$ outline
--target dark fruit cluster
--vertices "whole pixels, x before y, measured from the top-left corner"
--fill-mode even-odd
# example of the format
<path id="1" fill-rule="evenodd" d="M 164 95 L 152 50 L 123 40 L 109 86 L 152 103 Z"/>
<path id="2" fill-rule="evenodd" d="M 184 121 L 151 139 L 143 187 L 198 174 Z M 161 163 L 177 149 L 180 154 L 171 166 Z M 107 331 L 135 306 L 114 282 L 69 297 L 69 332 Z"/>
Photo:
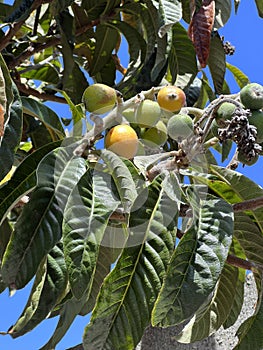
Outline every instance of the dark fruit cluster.
<path id="1" fill-rule="evenodd" d="M 241 157 L 249 162 L 257 159 L 260 152 L 261 152 L 262 148 L 256 141 L 257 135 L 257 128 L 253 125 L 249 125 L 249 118 L 250 112 L 246 110 L 236 107 L 235 109 L 234 116 L 229 120 L 225 121 L 227 125 L 225 128 L 218 129 L 218 134 L 220 141 L 225 141 L 231 139 L 237 144 L 237 148 L 239 153 Z"/>

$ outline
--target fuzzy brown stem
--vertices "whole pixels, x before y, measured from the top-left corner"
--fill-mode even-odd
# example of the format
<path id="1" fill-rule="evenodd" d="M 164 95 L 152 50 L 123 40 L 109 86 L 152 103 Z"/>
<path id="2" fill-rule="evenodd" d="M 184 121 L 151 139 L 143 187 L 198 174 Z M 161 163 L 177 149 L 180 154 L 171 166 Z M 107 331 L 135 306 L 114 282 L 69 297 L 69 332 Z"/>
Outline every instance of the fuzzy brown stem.
<path id="1" fill-rule="evenodd" d="M 248 200 L 238 203 L 233 204 L 233 208 L 234 212 L 239 212 L 247 210 L 254 210 L 263 207 L 263 197 L 258 197 L 250 200 Z"/>

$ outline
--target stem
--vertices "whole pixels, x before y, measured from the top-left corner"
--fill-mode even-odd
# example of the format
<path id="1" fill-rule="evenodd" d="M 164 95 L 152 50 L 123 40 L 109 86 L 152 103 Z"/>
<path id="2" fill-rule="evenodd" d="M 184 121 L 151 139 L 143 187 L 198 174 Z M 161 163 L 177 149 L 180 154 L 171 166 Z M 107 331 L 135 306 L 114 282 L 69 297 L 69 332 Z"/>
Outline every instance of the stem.
<path id="1" fill-rule="evenodd" d="M 27 96 L 31 95 L 37 97 L 42 100 L 48 101 L 52 101 L 65 104 L 67 103 L 65 99 L 62 97 L 57 96 L 55 95 L 49 94 L 42 92 L 39 91 L 24 84 L 17 80 L 13 80 L 16 84 L 19 91 L 27 95 Z"/>
<path id="2" fill-rule="evenodd" d="M 255 198 L 241 202 L 242 203 L 237 203 L 233 204 L 233 208 L 234 212 L 239 212 L 247 210 L 252 210 L 256 209 L 261 208 L 263 207 L 263 197 L 258 197 L 256 198 Z"/>
<path id="3" fill-rule="evenodd" d="M 251 261 L 242 259 L 236 256 L 229 254 L 227 258 L 227 262 L 231 265 L 236 267 L 241 268 L 248 270 L 252 270 L 258 269 L 262 270 L 263 267 Z"/>

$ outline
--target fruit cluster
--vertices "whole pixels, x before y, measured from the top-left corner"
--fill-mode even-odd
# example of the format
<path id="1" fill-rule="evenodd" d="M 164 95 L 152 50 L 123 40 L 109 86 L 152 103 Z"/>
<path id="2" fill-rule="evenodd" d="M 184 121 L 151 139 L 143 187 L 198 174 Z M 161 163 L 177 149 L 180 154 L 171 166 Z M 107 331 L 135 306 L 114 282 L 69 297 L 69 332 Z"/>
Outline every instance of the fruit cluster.
<path id="1" fill-rule="evenodd" d="M 257 83 L 250 83 L 241 89 L 239 96 L 243 108 L 237 107 L 234 103 L 225 102 L 221 104 L 216 113 L 216 125 L 218 128 L 217 133 L 220 141 L 224 141 L 230 139 L 234 141 L 237 145 L 238 159 L 242 164 L 251 165 L 255 164 L 262 150 L 262 146 L 260 145 L 263 141 L 263 86 Z"/>

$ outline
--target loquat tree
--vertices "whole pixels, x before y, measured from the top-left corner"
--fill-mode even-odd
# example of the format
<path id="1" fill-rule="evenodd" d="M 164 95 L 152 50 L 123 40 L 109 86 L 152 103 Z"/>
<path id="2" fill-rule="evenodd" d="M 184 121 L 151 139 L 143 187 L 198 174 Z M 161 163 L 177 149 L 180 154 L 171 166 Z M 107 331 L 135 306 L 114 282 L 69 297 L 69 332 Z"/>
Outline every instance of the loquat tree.
<path id="1" fill-rule="evenodd" d="M 263 87 L 250 79 L 236 67 L 227 63 L 226 56 L 233 53 L 233 47 L 220 36 L 220 30 L 230 18 L 233 4 L 237 12 L 240 1 L 222 0 L 81 0 L 16 0 L 14 4 L 0 3 L 0 181 L 0 293 L 8 289 L 11 294 L 25 287 L 33 279 L 32 289 L 22 314 L 6 333 L 14 338 L 23 336 L 48 318 L 59 317 L 54 333 L 41 350 L 54 349 L 67 332 L 77 315 L 91 315 L 76 349 L 99 350 L 132 350 L 138 345 L 147 326 L 166 327 L 184 324 L 182 331 L 174 336 L 179 342 L 190 343 L 207 338 L 222 326 L 226 329 L 235 323 L 243 303 L 246 270 L 252 271 L 256 281 L 258 297 L 254 315 L 246 320 L 239 329 L 237 349 L 263 349 L 263 296 L 263 189 L 236 170 L 238 163 L 252 167 L 262 155 L 263 129 Z M 49 105 L 49 101 L 68 105 L 72 118 L 66 119 Z M 239 93 L 232 94 L 225 78 L 227 69 L 233 75 L 240 89 Z M 120 52 L 123 40 L 128 43 L 129 67 L 124 66 Z M 263 1 L 255 0 L 259 16 L 263 17 Z M 231 158 L 226 167 L 222 165 L 227 158 Z"/>

